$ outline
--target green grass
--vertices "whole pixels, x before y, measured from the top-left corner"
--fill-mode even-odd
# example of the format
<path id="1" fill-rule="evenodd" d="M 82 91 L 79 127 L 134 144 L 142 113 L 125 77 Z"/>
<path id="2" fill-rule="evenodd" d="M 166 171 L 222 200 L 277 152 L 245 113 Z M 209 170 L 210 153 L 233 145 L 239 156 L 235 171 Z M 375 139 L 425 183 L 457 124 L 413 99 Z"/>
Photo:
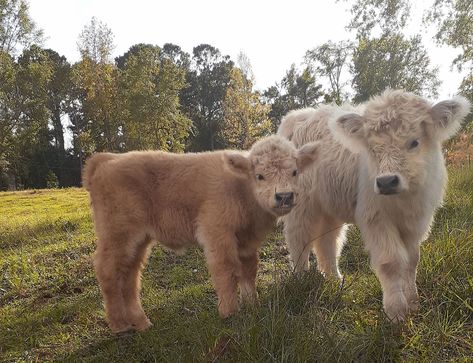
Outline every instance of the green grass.
<path id="1" fill-rule="evenodd" d="M 117 337 L 110 333 L 104 321 L 101 299 L 89 257 L 94 249 L 94 236 L 86 192 L 80 189 L 33 191 L 0 194 L 0 361 L 111 361 L 118 362 L 145 361 L 170 362 L 213 361 L 244 362 L 324 362 L 423 361 L 427 362 L 454 361 L 473 362 L 473 169 L 451 170 L 448 194 L 444 207 L 438 211 L 432 234 L 423 245 L 418 280 L 421 303 L 420 311 L 401 326 L 390 325 L 382 310 L 382 295 L 378 281 L 370 269 L 358 232 L 352 228 L 340 264 L 346 279 L 341 286 L 333 281 L 324 281 L 315 269 L 297 276 L 290 273 L 286 251 L 280 232 L 274 232 L 261 251 L 261 265 L 258 278 L 259 304 L 255 307 L 246 307 L 228 320 L 220 320 L 217 314 L 216 297 L 211 286 L 201 251 L 195 249 L 180 257 L 156 247 L 145 271 L 143 282 L 143 304 L 154 325 L 150 330 L 139 334 Z"/>

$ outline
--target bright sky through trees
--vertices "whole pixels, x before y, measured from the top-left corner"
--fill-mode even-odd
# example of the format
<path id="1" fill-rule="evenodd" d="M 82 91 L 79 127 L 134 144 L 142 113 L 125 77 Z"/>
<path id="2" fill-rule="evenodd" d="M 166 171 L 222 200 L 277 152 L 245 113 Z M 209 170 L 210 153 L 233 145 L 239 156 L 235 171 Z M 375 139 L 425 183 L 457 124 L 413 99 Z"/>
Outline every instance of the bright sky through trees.
<path id="1" fill-rule="evenodd" d="M 65 55 L 71 63 L 80 58 L 76 43 L 79 34 L 93 16 L 106 23 L 114 33 L 115 46 L 114 57 L 123 54 L 132 44 L 147 43 L 161 45 L 171 43 L 177 44 L 188 52 L 201 43 L 212 44 L 235 60 L 240 51 L 245 52 L 251 61 L 257 88 L 264 89 L 280 80 L 292 63 L 300 65 L 306 51 L 329 40 L 336 41 L 355 38 L 345 28 L 350 18 L 349 3 L 319 0 L 312 1 L 294 0 L 288 2 L 263 0 L 259 1 L 244 0 L 229 2 L 210 0 L 188 1 L 183 0 L 165 1 L 154 1 L 136 0 L 132 2 L 105 0 L 30 0 L 31 15 L 46 36 L 45 46 Z M 415 2 L 412 6 L 412 20 L 408 26 L 408 32 L 417 33 L 421 31 L 433 64 L 439 67 L 439 78 L 443 82 L 439 90 L 439 99 L 457 93 L 462 76 L 455 71 L 450 71 L 451 63 L 458 52 L 451 48 L 435 46 L 430 31 L 421 24 L 422 12 L 427 4 Z"/>

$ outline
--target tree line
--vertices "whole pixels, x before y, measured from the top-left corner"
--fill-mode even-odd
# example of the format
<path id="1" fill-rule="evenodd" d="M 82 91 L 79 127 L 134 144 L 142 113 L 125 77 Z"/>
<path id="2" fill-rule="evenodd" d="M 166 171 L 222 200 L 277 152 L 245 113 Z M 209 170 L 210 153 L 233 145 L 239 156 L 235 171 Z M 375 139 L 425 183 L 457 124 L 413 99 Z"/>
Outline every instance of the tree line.
<path id="1" fill-rule="evenodd" d="M 26 0 L 0 0 L 0 189 L 79 186 L 81 169 L 86 157 L 97 151 L 121 152 L 152 149 L 176 152 L 213 150 L 223 148 L 246 149 L 257 139 L 275 131 L 282 117 L 290 110 L 324 103 L 361 102 L 387 88 L 401 88 L 434 98 L 441 83 L 420 35 L 406 37 L 403 32 L 409 19 L 410 5 L 409 0 L 354 0 L 350 2 L 352 18 L 347 28 L 356 33 L 356 41 L 328 42 L 308 50 L 300 66 L 292 65 L 279 82 L 263 91 L 256 91 L 249 58 L 241 52 L 235 61 L 210 44 L 198 44 L 189 55 L 177 45 L 168 43 L 161 46 L 149 44 L 134 44 L 124 54 L 112 59 L 113 33 L 105 24 L 93 18 L 78 36 L 79 61 L 73 64 L 54 50 L 42 47 L 42 33 L 31 18 Z M 425 14 L 424 22 L 437 25 L 436 41 L 460 48 L 461 54 L 453 61 L 458 70 L 468 70 L 459 90 L 473 100 L 473 26 L 471 20 L 473 12 L 468 0 L 435 0 L 436 6 Z"/>

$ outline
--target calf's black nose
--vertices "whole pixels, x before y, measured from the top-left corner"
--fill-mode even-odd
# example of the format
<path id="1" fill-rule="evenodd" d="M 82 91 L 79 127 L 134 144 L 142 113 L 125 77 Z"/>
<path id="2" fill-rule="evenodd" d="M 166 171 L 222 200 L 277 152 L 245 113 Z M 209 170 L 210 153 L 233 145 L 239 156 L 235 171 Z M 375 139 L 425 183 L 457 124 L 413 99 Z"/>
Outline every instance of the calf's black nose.
<path id="1" fill-rule="evenodd" d="M 275 197 L 277 204 L 278 207 L 287 206 L 292 206 L 294 201 L 294 193 L 292 192 L 288 192 L 286 193 L 277 193 L 276 192 Z"/>
<path id="2" fill-rule="evenodd" d="M 396 175 L 386 175 L 388 176 L 384 176 L 378 177 L 376 179 L 376 184 L 381 194 L 392 194 L 397 192 L 397 188 L 399 185 L 400 181 L 398 176 Z"/>

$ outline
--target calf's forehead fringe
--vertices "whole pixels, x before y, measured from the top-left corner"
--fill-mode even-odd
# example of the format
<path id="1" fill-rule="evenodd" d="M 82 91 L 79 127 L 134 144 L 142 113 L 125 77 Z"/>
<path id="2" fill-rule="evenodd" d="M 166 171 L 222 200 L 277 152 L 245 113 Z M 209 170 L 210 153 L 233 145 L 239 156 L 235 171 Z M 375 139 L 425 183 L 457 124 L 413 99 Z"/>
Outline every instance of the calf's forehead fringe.
<path id="1" fill-rule="evenodd" d="M 364 118 L 366 130 L 370 133 L 393 133 L 400 137 L 415 133 L 419 128 L 422 121 L 430 121 L 430 114 L 431 104 L 426 100 L 412 93 L 397 90 L 395 91 L 385 91 L 382 95 L 374 97 L 367 102 L 365 107 Z"/>
<path id="2" fill-rule="evenodd" d="M 297 151 L 292 143 L 286 139 L 281 137 L 277 135 L 273 135 L 263 139 L 255 143 L 250 150 L 250 156 L 253 158 L 257 158 L 261 159 L 261 161 L 265 160 L 275 162 L 284 160 L 293 157 L 295 158 L 297 154 Z"/>

